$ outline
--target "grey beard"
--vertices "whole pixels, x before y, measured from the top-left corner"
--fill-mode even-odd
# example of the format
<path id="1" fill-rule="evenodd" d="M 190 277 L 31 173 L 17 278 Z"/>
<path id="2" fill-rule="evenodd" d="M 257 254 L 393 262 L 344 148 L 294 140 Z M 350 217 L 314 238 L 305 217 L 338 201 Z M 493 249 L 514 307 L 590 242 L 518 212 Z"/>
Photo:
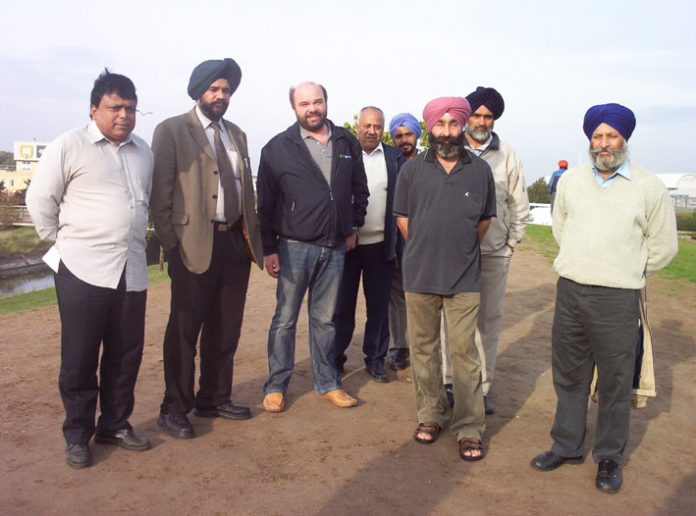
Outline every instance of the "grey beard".
<path id="1" fill-rule="evenodd" d="M 623 164 L 627 157 L 628 151 L 628 146 L 624 143 L 621 149 L 590 149 L 589 154 L 596 169 L 603 171 L 613 172 L 619 168 Z M 604 150 L 605 150 L 611 153 L 611 157 L 600 157 L 597 155 Z"/>
<path id="2" fill-rule="evenodd" d="M 466 128 L 466 133 L 475 141 L 482 144 L 486 142 L 490 138 L 492 131 L 492 127 L 491 129 L 487 129 L 480 130 L 475 128 L 471 128 L 468 124 Z"/>

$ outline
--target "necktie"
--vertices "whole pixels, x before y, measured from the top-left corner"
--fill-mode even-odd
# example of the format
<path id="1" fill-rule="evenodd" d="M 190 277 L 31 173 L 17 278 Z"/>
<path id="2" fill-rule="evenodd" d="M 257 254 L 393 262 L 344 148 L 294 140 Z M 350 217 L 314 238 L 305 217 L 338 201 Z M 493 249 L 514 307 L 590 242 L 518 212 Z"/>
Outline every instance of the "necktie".
<path id="1" fill-rule="evenodd" d="M 214 140 L 217 159 L 221 182 L 224 193 L 224 201 L 225 217 L 228 224 L 233 224 L 238 220 L 240 211 L 239 204 L 239 199 L 234 171 L 227 152 L 223 144 L 220 131 L 220 127 L 218 122 L 213 122 L 212 126 L 214 130 Z"/>

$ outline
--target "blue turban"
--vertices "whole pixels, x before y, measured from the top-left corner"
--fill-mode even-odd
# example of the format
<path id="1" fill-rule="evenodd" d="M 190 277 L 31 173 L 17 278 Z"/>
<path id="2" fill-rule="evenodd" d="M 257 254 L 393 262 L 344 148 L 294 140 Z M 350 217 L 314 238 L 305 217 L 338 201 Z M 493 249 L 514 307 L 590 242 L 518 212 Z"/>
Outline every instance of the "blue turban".
<path id="1" fill-rule="evenodd" d="M 399 127 L 403 126 L 411 130 L 415 134 L 416 138 L 420 137 L 422 130 L 420 124 L 416 118 L 409 113 L 401 113 L 394 116 L 391 121 L 389 126 L 389 130 L 393 139 L 393 137 L 395 132 Z"/>
<path id="2" fill-rule="evenodd" d="M 613 128 L 621 134 L 626 141 L 630 138 L 636 125 L 636 120 L 633 112 L 629 109 L 621 105 L 614 103 L 597 105 L 590 108 L 585 115 L 583 125 L 583 131 L 590 140 L 594 132 L 599 125 L 605 123 Z"/>
<path id="3" fill-rule="evenodd" d="M 188 86 L 188 94 L 194 100 L 198 100 L 214 81 L 221 78 L 226 79 L 229 83 L 231 91 L 233 94 L 240 84 L 242 72 L 238 64 L 232 58 L 226 58 L 222 60 L 208 60 L 199 64 L 192 72 Z"/>
<path id="4" fill-rule="evenodd" d="M 493 88 L 479 86 L 475 91 L 466 96 L 466 99 L 470 102 L 472 114 L 480 107 L 485 106 L 491 113 L 496 121 L 503 113 L 505 106 L 503 98 L 499 92 Z"/>

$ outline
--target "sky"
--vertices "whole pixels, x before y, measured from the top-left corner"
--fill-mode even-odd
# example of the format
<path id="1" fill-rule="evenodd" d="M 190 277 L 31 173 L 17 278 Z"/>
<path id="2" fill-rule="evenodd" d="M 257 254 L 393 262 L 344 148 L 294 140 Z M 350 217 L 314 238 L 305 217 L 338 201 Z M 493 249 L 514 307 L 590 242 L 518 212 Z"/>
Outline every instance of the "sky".
<path id="1" fill-rule="evenodd" d="M 233 57 L 244 72 L 241 85 L 233 96 L 226 117 L 240 126 L 247 134 L 254 170 L 263 144 L 295 121 L 288 99 L 288 87 L 308 79 L 324 84 L 328 92 L 329 118 L 341 125 L 367 104 L 382 108 L 388 120 L 399 112 L 409 111 L 420 118 L 425 103 L 438 96 L 465 96 L 480 85 L 494 87 L 504 96 L 506 107 L 494 130 L 516 149 L 524 164 L 527 184 L 555 170 L 558 159 L 567 159 L 572 166 L 587 159 L 587 140 L 582 131 L 583 115 L 590 106 L 614 101 L 634 110 L 638 124 L 629 144 L 632 159 L 655 173 L 696 173 L 693 139 L 696 135 L 696 3 L 691 0 L 586 0 L 582 2 L 493 0 L 473 2 L 466 0 L 419 1 L 363 0 L 321 2 L 265 0 L 260 2 L 204 0 L 90 1 L 0 0 L 0 150 L 13 151 L 13 141 L 48 141 L 89 121 L 89 97 L 93 82 L 104 67 L 130 77 L 136 85 L 140 110 L 135 131 L 149 142 L 157 123 L 193 108 L 186 91 L 192 69 L 203 60 Z"/>

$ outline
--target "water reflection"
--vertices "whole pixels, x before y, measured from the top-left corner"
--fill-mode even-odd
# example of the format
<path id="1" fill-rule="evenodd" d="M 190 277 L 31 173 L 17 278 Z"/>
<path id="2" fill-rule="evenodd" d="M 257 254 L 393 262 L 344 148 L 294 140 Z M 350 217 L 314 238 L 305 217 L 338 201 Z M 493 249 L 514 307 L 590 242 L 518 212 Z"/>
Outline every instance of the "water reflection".
<path id="1" fill-rule="evenodd" d="M 54 287 L 53 273 L 42 272 L 34 274 L 0 279 L 0 298 L 5 298 L 24 293 L 41 290 Z"/>

